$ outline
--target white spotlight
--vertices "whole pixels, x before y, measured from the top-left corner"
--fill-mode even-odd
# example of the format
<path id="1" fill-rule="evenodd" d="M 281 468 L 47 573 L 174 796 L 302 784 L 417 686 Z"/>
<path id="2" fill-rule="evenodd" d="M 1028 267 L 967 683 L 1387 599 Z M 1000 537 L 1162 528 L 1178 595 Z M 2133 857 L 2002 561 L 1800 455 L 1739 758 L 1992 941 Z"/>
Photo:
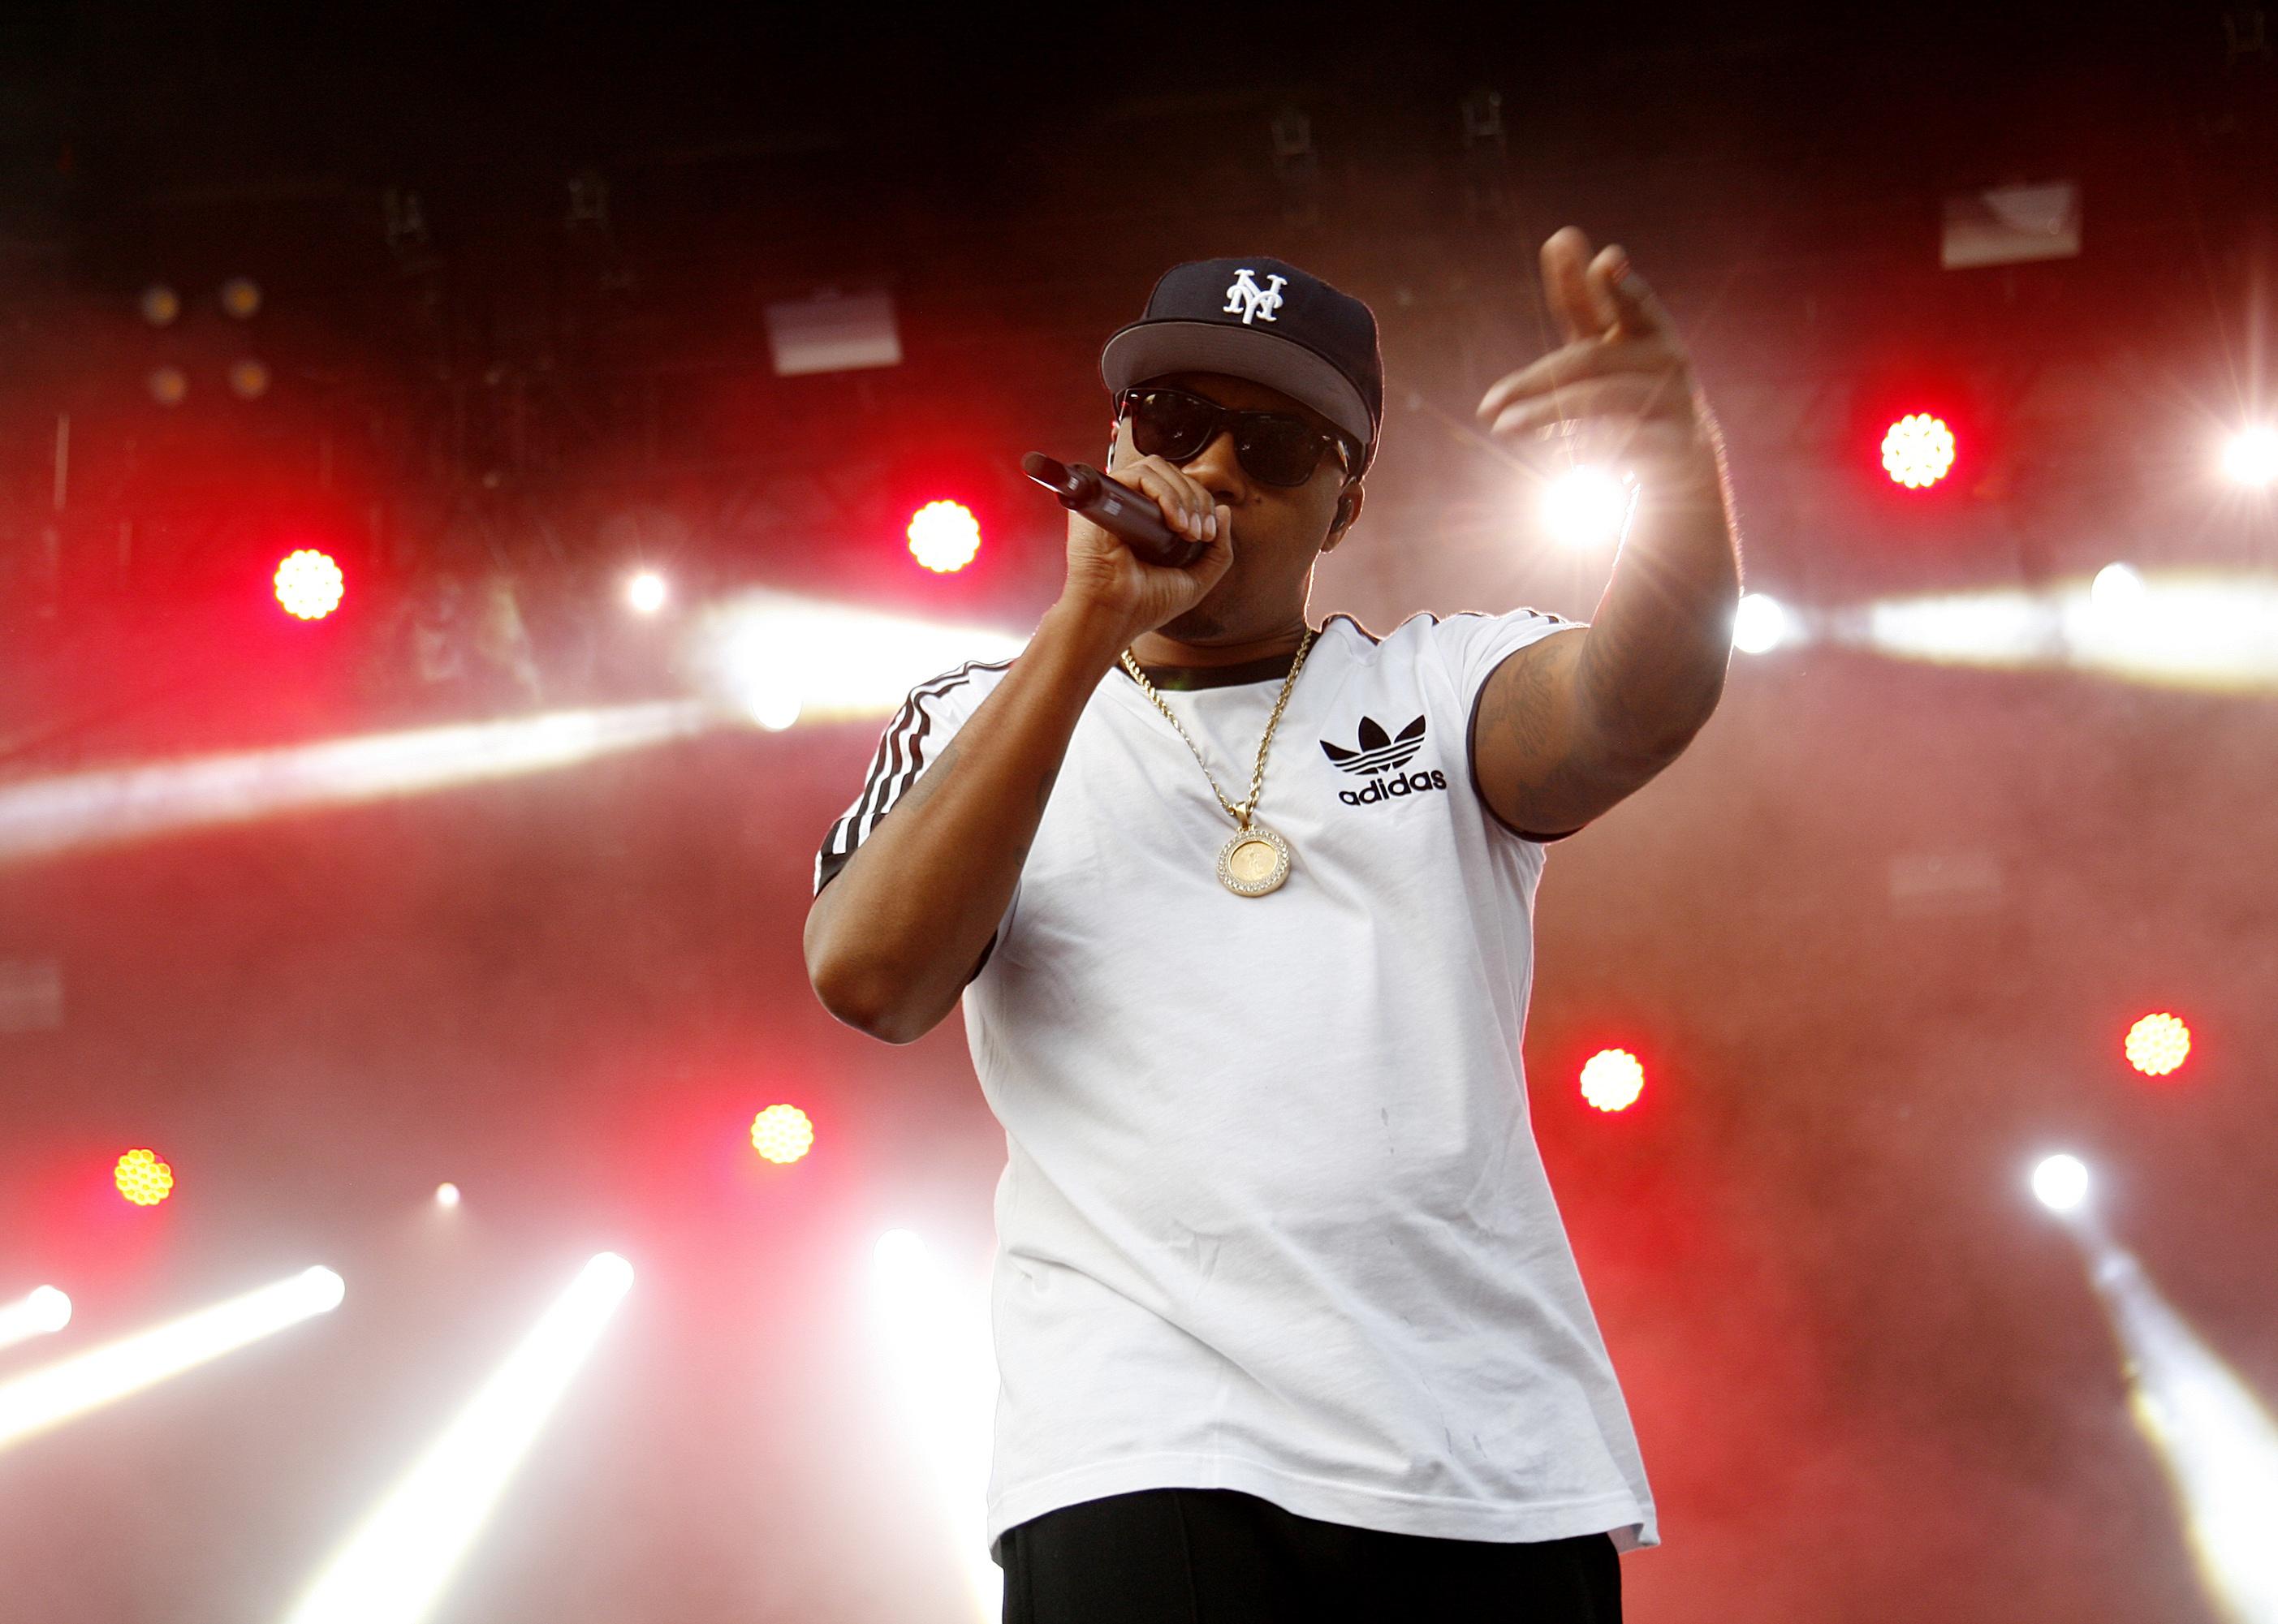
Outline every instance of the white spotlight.
<path id="1" fill-rule="evenodd" d="M 2121 615 L 2142 609 L 2148 603 L 2149 592 L 2142 575 L 2126 562 L 2114 562 L 2103 567 L 2093 578 L 2090 590 L 2091 607 L 2097 614 L 2108 617 Z"/>
<path id="2" fill-rule="evenodd" d="M 2044 1157 L 2033 1169 L 2030 1183 L 2035 1196 L 2052 1211 L 2067 1212 L 2078 1208 L 2086 1198 L 2090 1183 L 2089 1170 L 2079 1159 L 2068 1154 L 2060 1153 Z"/>
<path id="3" fill-rule="evenodd" d="M 329 1269 L 317 1267 L 151 1330 L 65 1360 L 0 1384 L 0 1448 L 338 1306 L 345 1292 L 340 1276 Z"/>
<path id="4" fill-rule="evenodd" d="M 1577 551 L 1597 549 L 1619 541 L 1626 529 L 1635 492 L 1634 484 L 1603 467 L 1584 465 L 1564 472 L 1550 482 L 1543 498 L 1543 520 L 1553 539 Z"/>
<path id="5" fill-rule="evenodd" d="M 433 1195 L 437 1206 L 446 1208 L 455 1208 L 461 1203 L 461 1191 L 455 1183 L 446 1182 L 439 1185 Z"/>
<path id="6" fill-rule="evenodd" d="M 874 1261 L 881 1284 L 897 1289 L 905 1289 L 914 1280 L 921 1280 L 930 1265 L 926 1246 L 915 1233 L 906 1229 L 895 1229 L 882 1234 L 874 1249 Z"/>
<path id="7" fill-rule="evenodd" d="M 59 1331 L 68 1323 L 72 1314 L 71 1299 L 53 1285 L 41 1285 L 13 1302 L 0 1307 L 0 1349 L 35 1336 Z"/>
<path id="8" fill-rule="evenodd" d="M 697 688 L 769 728 L 892 713 L 913 685 L 967 661 L 1009 659 L 1023 648 L 1027 638 L 990 628 L 891 616 L 860 607 L 757 590 L 729 602 L 710 604 L 696 620 L 682 653 L 686 672 Z"/>
<path id="9" fill-rule="evenodd" d="M 784 676 L 772 681 L 763 680 L 754 684 L 748 700 L 750 713 L 754 721 L 768 731 L 783 731 L 796 723 L 803 709 L 802 697 L 794 682 Z"/>
<path id="10" fill-rule="evenodd" d="M 631 1285 L 632 1266 L 615 1253 L 596 1255 L 344 1545 L 293 1610 L 287 1624 L 414 1624 L 432 1609 L 528 1449 Z"/>
<path id="11" fill-rule="evenodd" d="M 663 576 L 654 570 L 643 570 L 630 577 L 626 586 L 626 599 L 631 608 L 642 614 L 654 614 L 662 608 L 669 597 L 669 586 Z"/>
<path id="12" fill-rule="evenodd" d="M 1747 593 L 1739 600 L 1734 618 L 1732 644 L 1737 651 L 1752 654 L 1767 652 L 1791 640 L 1794 629 L 1793 615 L 1778 600 L 1762 593 Z"/>
<path id="13" fill-rule="evenodd" d="M 2278 429 L 2268 425 L 2253 425 L 2232 436 L 2226 444 L 2222 454 L 2222 471 L 2236 483 L 2257 487 L 2267 487 L 2278 478 Z"/>

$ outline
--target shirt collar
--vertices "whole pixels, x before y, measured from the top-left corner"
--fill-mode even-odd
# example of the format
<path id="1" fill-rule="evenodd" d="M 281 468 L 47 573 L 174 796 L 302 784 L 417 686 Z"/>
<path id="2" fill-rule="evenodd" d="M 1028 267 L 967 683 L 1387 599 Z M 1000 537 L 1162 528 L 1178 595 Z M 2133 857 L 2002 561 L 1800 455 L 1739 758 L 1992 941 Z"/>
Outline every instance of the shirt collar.
<path id="1" fill-rule="evenodd" d="M 1286 680 L 1295 662 L 1296 650 L 1250 661 L 1221 667 L 1161 667 L 1141 663 L 1140 669 L 1158 691 L 1189 690 Z M 1119 660 L 1116 667 L 1128 682 L 1130 675 Z"/>

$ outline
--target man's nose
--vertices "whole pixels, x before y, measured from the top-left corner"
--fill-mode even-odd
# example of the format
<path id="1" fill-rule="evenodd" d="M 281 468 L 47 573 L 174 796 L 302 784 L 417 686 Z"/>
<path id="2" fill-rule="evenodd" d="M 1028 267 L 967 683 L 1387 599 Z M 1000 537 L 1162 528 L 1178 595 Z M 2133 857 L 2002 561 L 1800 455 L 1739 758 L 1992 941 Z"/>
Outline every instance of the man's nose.
<path id="1" fill-rule="evenodd" d="M 1183 471 L 1205 487 L 1215 500 L 1234 508 L 1241 506 L 1250 490 L 1238 460 L 1232 429 L 1222 430 L 1209 444 L 1182 465 Z"/>

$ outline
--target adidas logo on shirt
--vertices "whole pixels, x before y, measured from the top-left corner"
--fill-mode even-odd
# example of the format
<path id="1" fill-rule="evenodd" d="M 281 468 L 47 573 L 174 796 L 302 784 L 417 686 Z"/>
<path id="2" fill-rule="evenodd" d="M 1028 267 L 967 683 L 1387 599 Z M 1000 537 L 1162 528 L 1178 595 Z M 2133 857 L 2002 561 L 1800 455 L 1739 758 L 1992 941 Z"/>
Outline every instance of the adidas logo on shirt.
<path id="1" fill-rule="evenodd" d="M 1427 720 L 1420 714 L 1395 736 L 1388 736 L 1381 724 L 1364 714 L 1357 728 L 1357 747 L 1349 749 L 1324 739 L 1320 744 L 1328 759 L 1345 772 L 1372 780 L 1363 789 L 1340 791 L 1339 800 L 1349 805 L 1374 804 L 1394 798 L 1448 789 L 1444 773 L 1437 768 L 1405 773 L 1402 770 L 1423 748 Z"/>

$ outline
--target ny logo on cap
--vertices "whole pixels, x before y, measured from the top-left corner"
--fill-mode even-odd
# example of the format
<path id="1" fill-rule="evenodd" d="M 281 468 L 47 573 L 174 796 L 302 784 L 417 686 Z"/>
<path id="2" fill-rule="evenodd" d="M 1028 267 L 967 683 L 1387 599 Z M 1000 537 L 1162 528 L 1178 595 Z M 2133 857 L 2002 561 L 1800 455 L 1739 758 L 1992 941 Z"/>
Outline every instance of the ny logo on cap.
<path id="1" fill-rule="evenodd" d="M 1254 317 L 1271 323 L 1276 320 L 1275 312 L 1284 301 L 1280 291 L 1288 279 L 1280 275 L 1269 273 L 1267 287 L 1262 290 L 1255 284 L 1253 269 L 1242 268 L 1237 271 L 1236 280 L 1227 287 L 1223 314 L 1241 313 L 1243 325 L 1251 324 Z"/>

